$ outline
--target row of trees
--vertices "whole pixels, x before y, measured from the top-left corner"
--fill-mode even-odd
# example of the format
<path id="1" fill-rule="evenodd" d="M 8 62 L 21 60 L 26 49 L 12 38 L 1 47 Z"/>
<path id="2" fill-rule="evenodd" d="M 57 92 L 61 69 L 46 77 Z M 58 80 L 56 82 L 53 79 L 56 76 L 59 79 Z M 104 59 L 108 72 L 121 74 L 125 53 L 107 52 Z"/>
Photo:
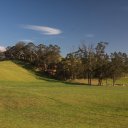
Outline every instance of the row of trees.
<path id="1" fill-rule="evenodd" d="M 116 52 L 109 54 L 106 53 L 105 49 L 108 44 L 109 43 L 103 42 L 98 43 L 95 47 L 93 45 L 87 46 L 84 44 L 80 47 L 75 52 L 69 53 L 66 57 L 62 57 L 60 54 L 60 47 L 56 45 L 51 45 L 47 46 L 43 44 L 41 44 L 37 46 L 33 43 L 31 42 L 27 44 L 23 42 L 18 42 L 15 46 L 9 47 L 7 47 L 7 49 L 5 53 L 6 58 L 9 59 L 24 60 L 22 61 L 28 62 L 34 65 L 38 70 L 55 78 L 58 79 L 64 80 L 71 79 L 87 78 L 88 80 L 88 84 L 91 85 L 92 83 L 92 79 L 97 77 L 98 81 L 99 86 L 100 85 L 104 84 L 102 83 L 103 79 L 105 79 L 107 84 L 107 79 L 111 78 L 113 81 L 113 85 L 115 85 L 115 83 L 116 79 L 128 73 L 128 55 L 125 53 L 120 52 Z"/>
<path id="2" fill-rule="evenodd" d="M 113 81 L 113 85 L 115 85 L 115 81 L 119 78 L 126 75 L 128 72 L 128 55 L 125 53 L 120 52 L 116 52 L 109 54 L 108 55 L 105 51 L 105 49 L 108 44 L 109 43 L 104 42 L 100 42 L 94 48 L 92 45 L 88 47 L 85 45 L 83 45 L 75 52 L 69 54 L 59 63 L 62 63 L 63 67 L 62 69 L 63 75 L 62 77 L 66 76 L 67 78 L 64 79 L 86 78 L 88 79 L 88 84 L 91 85 L 92 83 L 92 78 L 94 78 L 98 79 L 98 85 L 102 85 L 103 84 L 103 80 L 106 80 L 106 85 L 108 79 L 112 79 Z M 69 75 L 64 75 L 67 74 Z"/>

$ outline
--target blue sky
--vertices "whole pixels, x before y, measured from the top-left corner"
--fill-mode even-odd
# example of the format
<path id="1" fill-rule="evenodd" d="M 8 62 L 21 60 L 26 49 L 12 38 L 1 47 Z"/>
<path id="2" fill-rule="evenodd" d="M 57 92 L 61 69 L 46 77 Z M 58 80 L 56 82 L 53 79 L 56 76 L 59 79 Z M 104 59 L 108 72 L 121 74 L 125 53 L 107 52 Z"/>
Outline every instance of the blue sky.
<path id="1" fill-rule="evenodd" d="M 107 47 L 108 52 L 121 51 L 127 52 L 128 46 L 128 0 L 1 0 L 0 3 L 0 46 L 4 46 L 13 45 L 17 42 L 23 40 L 30 40 L 36 43 L 36 44 L 43 43 L 47 45 L 50 44 L 58 44 L 61 48 L 62 54 L 66 55 L 65 54 L 76 49 L 80 44 L 84 42 L 88 45 L 89 43 L 94 44 L 98 42 L 103 41 L 109 42 L 108 49 Z"/>

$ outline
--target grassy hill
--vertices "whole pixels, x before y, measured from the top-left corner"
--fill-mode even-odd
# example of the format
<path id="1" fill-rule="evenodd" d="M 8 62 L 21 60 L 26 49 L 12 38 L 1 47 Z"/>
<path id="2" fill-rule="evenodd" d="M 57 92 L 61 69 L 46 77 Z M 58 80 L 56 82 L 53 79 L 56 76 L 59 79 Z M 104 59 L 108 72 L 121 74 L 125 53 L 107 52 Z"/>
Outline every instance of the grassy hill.
<path id="1" fill-rule="evenodd" d="M 12 62 L 8 61 L 3 61 L 5 62 L 0 62 L 0 128 L 128 128 L 128 87 L 107 87 L 79 85 L 63 83 L 48 79 L 44 80 L 38 80 L 35 75 L 23 68 Z"/>
<path id="2" fill-rule="evenodd" d="M 25 69 L 20 66 L 16 64 L 11 61 L 1 61 L 0 64 L 0 81 L 23 81 L 21 82 L 29 81 L 33 81 L 37 80 L 35 75 L 31 73 Z"/>

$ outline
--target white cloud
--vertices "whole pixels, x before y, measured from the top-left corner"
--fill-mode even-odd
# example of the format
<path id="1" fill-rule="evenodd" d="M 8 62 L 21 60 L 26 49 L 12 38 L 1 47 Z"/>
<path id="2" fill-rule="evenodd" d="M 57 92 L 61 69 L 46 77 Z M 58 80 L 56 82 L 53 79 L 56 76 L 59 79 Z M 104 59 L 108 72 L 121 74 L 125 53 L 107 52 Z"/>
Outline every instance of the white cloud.
<path id="1" fill-rule="evenodd" d="M 6 48 L 2 46 L 0 46 L 0 52 L 2 52 L 6 51 Z"/>
<path id="2" fill-rule="evenodd" d="M 33 31 L 38 31 L 45 35 L 58 35 L 62 33 L 63 32 L 59 29 L 49 27 L 45 26 L 29 25 L 22 25 L 22 28 L 26 29 L 35 30 Z"/>
<path id="3" fill-rule="evenodd" d="M 32 40 L 26 39 L 22 39 L 24 40 L 19 40 L 19 43 L 21 41 L 22 43 L 22 41 L 27 43 L 30 42 L 34 42 Z"/>
<path id="4" fill-rule="evenodd" d="M 85 36 L 88 38 L 93 38 L 94 36 L 94 34 L 86 34 Z"/>

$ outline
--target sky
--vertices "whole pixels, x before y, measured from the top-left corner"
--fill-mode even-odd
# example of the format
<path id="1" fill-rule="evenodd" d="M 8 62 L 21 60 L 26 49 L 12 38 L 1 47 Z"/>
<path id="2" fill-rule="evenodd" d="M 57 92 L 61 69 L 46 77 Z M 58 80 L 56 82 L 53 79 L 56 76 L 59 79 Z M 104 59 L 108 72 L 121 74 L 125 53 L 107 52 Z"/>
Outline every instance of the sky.
<path id="1" fill-rule="evenodd" d="M 128 0 L 0 0 L 0 48 L 3 47 L 11 46 L 15 44 L 19 41 L 24 41 L 28 42 L 31 41 L 38 45 L 38 44 L 42 43 L 47 45 L 52 44 L 56 44 L 61 47 L 62 55 L 67 55 L 65 54 L 76 50 L 83 42 L 87 45 L 91 44 L 96 45 L 96 43 L 103 41 L 104 42 L 108 42 L 107 51 L 110 52 L 118 51 L 127 52 L 128 50 Z"/>

